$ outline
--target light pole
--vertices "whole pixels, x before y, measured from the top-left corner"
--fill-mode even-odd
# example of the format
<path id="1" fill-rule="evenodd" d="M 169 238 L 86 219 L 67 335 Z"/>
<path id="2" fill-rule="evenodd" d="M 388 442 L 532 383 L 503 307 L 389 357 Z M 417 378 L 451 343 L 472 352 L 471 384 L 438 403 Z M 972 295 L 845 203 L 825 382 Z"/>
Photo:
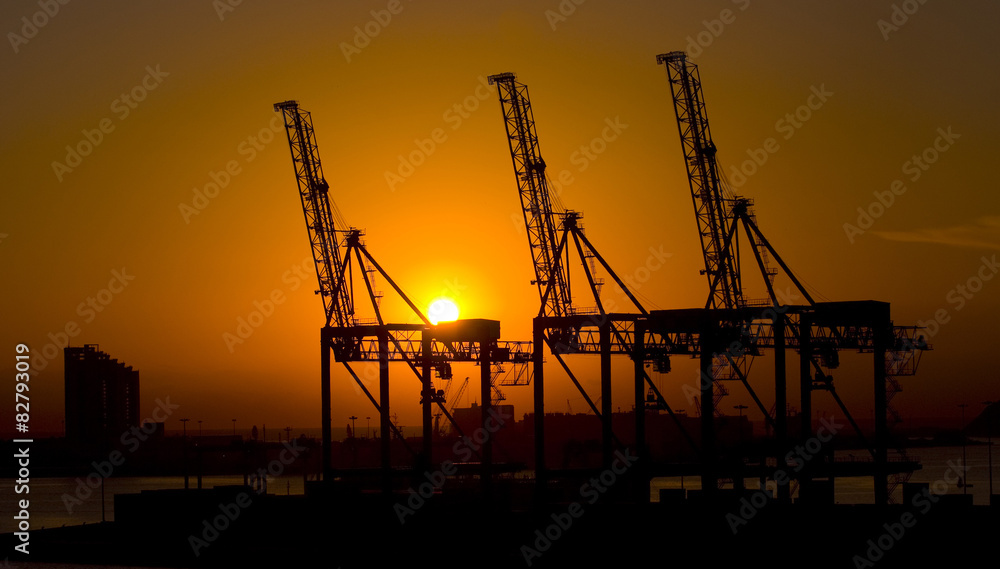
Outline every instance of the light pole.
<path id="1" fill-rule="evenodd" d="M 366 439 L 370 439 L 370 416 L 366 417 L 367 420 L 368 421 L 366 429 Z"/>
<path id="2" fill-rule="evenodd" d="M 232 420 L 233 426 L 233 435 L 235 438 L 236 434 L 236 423 L 237 419 L 233 418 Z"/>
<path id="3" fill-rule="evenodd" d="M 963 457 L 963 470 L 967 469 L 966 450 L 965 421 L 965 408 L 970 405 L 964 403 L 958 405 L 962 410 L 960 436 L 962 437 Z M 967 494 L 967 487 L 966 478 L 963 474 L 960 483 L 963 489 L 963 494 Z"/>
<path id="4" fill-rule="evenodd" d="M 357 418 L 358 417 L 351 415 L 353 416 L 347 417 L 352 421 L 351 434 L 351 438 L 355 438 L 356 434 L 355 422 Z"/>
<path id="5" fill-rule="evenodd" d="M 189 490 L 189 480 L 187 468 L 187 448 L 186 427 L 186 423 L 191 419 L 187 418 L 181 418 L 180 420 L 183 426 L 182 449 L 183 472 L 184 476 L 184 486 L 185 490 Z"/>
<path id="6" fill-rule="evenodd" d="M 991 406 L 997 403 L 995 401 L 986 401 L 982 403 L 986 406 L 986 416 L 988 440 L 988 461 L 989 483 L 989 499 L 992 504 L 993 488 L 992 459 L 992 411 Z"/>

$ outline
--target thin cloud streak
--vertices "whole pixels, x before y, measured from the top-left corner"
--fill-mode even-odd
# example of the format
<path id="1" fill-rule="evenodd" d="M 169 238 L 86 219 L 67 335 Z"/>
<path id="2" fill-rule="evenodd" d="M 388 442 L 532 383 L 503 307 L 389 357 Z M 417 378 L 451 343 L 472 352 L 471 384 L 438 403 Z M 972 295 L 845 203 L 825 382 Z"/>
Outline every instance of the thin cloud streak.
<path id="1" fill-rule="evenodd" d="M 985 216 L 977 219 L 975 223 L 944 228 L 933 228 L 910 231 L 872 231 L 876 236 L 892 241 L 930 243 L 959 247 L 975 248 L 1000 249 L 1000 216 Z"/>

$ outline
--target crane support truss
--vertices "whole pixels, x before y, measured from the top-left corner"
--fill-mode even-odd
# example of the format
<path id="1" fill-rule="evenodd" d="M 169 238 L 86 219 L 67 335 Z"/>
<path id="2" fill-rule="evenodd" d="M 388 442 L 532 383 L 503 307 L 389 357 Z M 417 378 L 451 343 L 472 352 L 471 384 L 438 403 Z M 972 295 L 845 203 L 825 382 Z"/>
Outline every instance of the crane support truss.
<path id="1" fill-rule="evenodd" d="M 831 376 L 820 367 L 836 368 L 839 364 L 838 351 L 846 350 L 873 354 L 874 403 L 876 410 L 885 410 L 884 394 L 888 375 L 913 373 L 922 351 L 929 348 L 919 335 L 920 328 L 892 326 L 887 302 L 861 301 L 773 307 L 747 307 L 739 309 L 689 309 L 654 311 L 644 315 L 614 314 L 535 319 L 536 340 L 549 326 L 577 331 L 575 345 L 555 345 L 553 354 L 622 354 L 630 356 L 635 364 L 635 410 L 645 408 L 646 365 L 668 368 L 670 356 L 683 356 L 701 359 L 701 425 L 702 488 L 716 489 L 721 469 L 714 446 L 715 398 L 711 395 L 714 363 L 718 358 L 760 355 L 766 348 L 776 353 L 775 400 L 780 402 L 774 417 L 754 393 L 756 404 L 772 426 L 784 431 L 787 391 L 784 351 L 791 348 L 800 354 L 799 379 L 802 411 L 800 431 L 812 433 L 812 391 L 828 391 L 862 441 L 868 440 L 836 392 Z M 888 425 L 877 421 L 874 442 L 865 442 L 873 458 L 877 497 L 884 501 L 887 475 L 907 472 L 905 455 L 890 468 Z M 536 352 L 534 373 L 536 418 L 544 390 L 542 360 Z M 636 411 L 636 445 L 642 454 L 645 437 L 644 414 Z M 801 473 L 798 478 L 804 493 L 808 493 L 809 482 L 818 470 Z M 907 365 L 887 360 L 883 355 L 892 352 L 909 355 Z M 774 442 L 775 448 L 784 448 L 788 441 L 781 437 Z M 536 454 L 545 442 L 536 437 Z M 543 461 L 539 478 L 547 476 Z"/>
<path id="2" fill-rule="evenodd" d="M 430 351 L 424 351 L 422 336 L 429 327 L 418 325 L 360 325 L 348 327 L 338 327 L 332 337 L 340 340 L 333 346 L 333 356 L 335 362 L 379 362 L 380 354 L 378 337 L 381 332 L 388 332 L 389 346 L 386 356 L 389 362 L 418 362 L 429 356 L 437 375 L 448 380 L 451 376 L 450 364 L 458 362 L 480 362 L 482 357 L 480 344 L 472 341 L 458 342 L 448 342 L 436 341 L 431 344 Z M 523 385 L 529 383 L 531 352 L 532 343 L 528 341 L 497 341 L 487 356 L 492 365 L 491 374 L 493 385 Z M 513 364 L 503 368 L 503 363 Z"/>
<path id="3" fill-rule="evenodd" d="M 341 327 L 323 327 L 321 335 L 321 384 L 329 391 L 331 358 L 349 367 L 350 362 L 377 362 L 379 369 L 379 396 L 377 402 L 363 382 L 358 380 L 359 385 L 379 412 L 381 429 L 381 457 L 384 491 L 392 491 L 393 477 L 390 432 L 403 439 L 391 420 L 389 366 L 390 361 L 406 362 L 422 382 L 421 398 L 424 448 L 424 462 L 433 464 L 431 441 L 433 431 L 432 404 L 437 404 L 440 412 L 445 415 L 460 434 L 464 435 L 445 405 L 444 390 L 435 390 L 431 383 L 431 375 L 436 372 L 439 377 L 451 379 L 450 364 L 456 362 L 474 362 L 480 366 L 480 382 L 482 402 L 482 427 L 487 430 L 496 395 L 495 382 L 497 366 L 507 362 L 524 369 L 531 358 L 530 342 L 499 342 L 499 322 L 487 320 L 461 320 L 436 325 L 422 324 L 376 324 Z M 488 439 L 475 453 L 479 458 L 480 476 L 484 496 L 489 496 L 492 478 L 492 441 Z M 324 475 L 333 477 L 332 471 L 328 467 Z M 325 397 L 324 406 L 330 402 Z"/>

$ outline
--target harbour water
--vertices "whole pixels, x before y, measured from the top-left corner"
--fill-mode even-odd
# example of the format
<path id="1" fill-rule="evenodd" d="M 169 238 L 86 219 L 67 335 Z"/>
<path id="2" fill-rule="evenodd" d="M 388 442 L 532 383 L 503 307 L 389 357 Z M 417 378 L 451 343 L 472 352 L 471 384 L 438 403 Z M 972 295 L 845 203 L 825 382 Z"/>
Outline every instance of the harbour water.
<path id="1" fill-rule="evenodd" d="M 16 512 L 17 500 L 27 497 L 30 501 L 30 520 L 32 529 L 88 524 L 114 520 L 114 495 L 138 493 L 144 490 L 175 489 L 184 489 L 184 476 L 154 477 L 111 477 L 105 479 L 103 512 L 100 486 L 93 490 L 80 482 L 83 478 L 35 478 L 31 480 L 29 495 L 14 495 L 14 479 L 4 479 L 3 516 L 0 520 L 0 534 L 16 531 L 13 516 Z M 268 494 L 304 494 L 304 484 L 301 476 L 279 476 L 268 480 Z M 204 488 L 225 485 L 243 485 L 243 476 L 204 476 L 202 482 Z M 196 488 L 196 477 L 189 477 L 189 487 Z"/>
<path id="2" fill-rule="evenodd" d="M 17 495 L 13 493 L 14 479 L 3 479 L 2 517 L 0 517 L 0 534 L 16 531 L 14 516 L 18 499 L 26 497 L 30 500 L 31 528 L 70 526 L 114 520 L 114 495 L 134 493 L 147 490 L 184 488 L 183 476 L 164 477 L 111 477 L 105 480 L 103 510 L 100 488 L 91 489 L 75 478 L 35 478 L 31 480 L 30 495 Z M 942 481 L 950 494 L 972 493 L 975 506 L 989 504 L 988 447 L 983 444 L 967 446 L 965 450 L 968 465 L 967 480 L 969 487 L 965 488 L 954 482 L 955 476 L 948 471 L 960 466 L 963 455 L 963 447 L 927 447 L 910 450 L 910 457 L 919 459 L 924 467 L 912 475 L 909 481 L 931 484 Z M 837 478 L 834 500 L 839 504 L 866 504 L 874 501 L 871 478 Z M 268 479 L 268 492 L 274 494 L 304 494 L 304 483 L 301 476 L 281 476 Z M 699 489 L 698 478 L 655 478 L 651 489 L 652 499 L 656 500 L 661 488 Z M 243 484 L 243 476 L 204 476 L 203 487 Z M 866 451 L 837 451 L 836 459 L 864 458 Z M 1000 464 L 995 464 L 994 480 L 997 485 L 993 491 L 1000 494 Z M 746 479 L 746 487 L 755 489 L 759 483 L 754 479 Z M 1000 449 L 994 448 L 994 463 L 1000 462 Z M 897 502 L 901 502 L 901 489 L 897 489 L 895 495 Z M 197 481 L 192 477 L 189 482 L 193 488 Z"/>
<path id="3" fill-rule="evenodd" d="M 965 475 L 968 486 L 963 488 L 956 480 L 955 469 L 960 469 L 963 462 L 963 447 L 959 446 L 914 448 L 908 451 L 908 458 L 921 462 L 922 468 L 913 473 L 908 482 L 925 483 L 934 486 L 936 482 L 943 482 L 944 486 L 938 483 L 937 490 L 947 487 L 946 494 L 958 494 L 967 493 L 973 495 L 973 505 L 989 505 L 989 464 L 988 447 L 983 439 L 982 444 L 970 444 L 965 449 L 965 463 L 969 468 Z M 846 477 L 835 480 L 834 499 L 836 504 L 874 504 L 874 489 L 871 477 Z M 690 477 L 682 479 L 678 477 L 654 479 L 651 490 L 655 498 L 660 489 L 700 489 L 700 479 Z M 870 459 L 870 455 L 866 450 L 852 450 L 836 451 L 835 460 Z M 994 440 L 993 458 L 994 462 L 994 493 L 1000 493 L 1000 449 Z M 759 481 L 755 479 L 745 479 L 746 488 L 759 488 Z M 902 503 L 902 488 L 897 488 L 893 495 L 897 503 Z"/>

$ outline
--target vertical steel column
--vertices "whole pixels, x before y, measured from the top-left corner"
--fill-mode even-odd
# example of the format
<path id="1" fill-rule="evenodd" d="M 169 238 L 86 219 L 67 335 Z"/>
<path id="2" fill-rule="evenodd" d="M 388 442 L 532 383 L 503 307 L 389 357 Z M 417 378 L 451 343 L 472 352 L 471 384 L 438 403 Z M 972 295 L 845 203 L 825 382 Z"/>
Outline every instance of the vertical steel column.
<path id="1" fill-rule="evenodd" d="M 884 336 L 891 327 L 891 322 L 876 319 L 872 324 L 873 338 L 873 361 L 875 424 L 875 454 L 874 489 L 875 505 L 882 506 L 889 504 L 887 465 L 888 455 L 888 439 L 886 378 L 885 359 L 886 344 Z"/>
<path id="2" fill-rule="evenodd" d="M 545 449 L 544 412 L 544 371 L 545 327 L 539 319 L 535 318 L 533 322 L 533 342 L 532 346 L 534 351 L 532 355 L 533 375 L 534 431 L 535 467 L 536 487 L 536 499 L 539 503 L 544 501 L 547 475 L 546 470 Z"/>
<path id="3" fill-rule="evenodd" d="M 701 432 L 703 459 L 701 481 L 703 495 L 711 501 L 717 494 L 716 450 L 715 445 L 714 412 L 714 383 L 712 371 L 713 367 L 714 354 L 712 350 L 715 344 L 713 340 L 715 328 L 719 322 L 710 321 L 707 315 L 703 317 L 699 338 L 700 360 Z"/>
<path id="4" fill-rule="evenodd" d="M 636 483 L 636 498 L 639 503 L 648 503 L 650 499 L 649 480 L 646 475 L 645 470 L 647 456 L 646 447 L 645 403 L 644 395 L 645 379 L 644 367 L 646 320 L 639 318 L 634 325 L 634 338 L 632 355 L 634 367 L 635 443 L 636 451 L 639 461 L 635 475 Z"/>
<path id="5" fill-rule="evenodd" d="M 433 464 L 432 449 L 432 402 L 434 398 L 431 381 L 431 350 L 432 346 L 430 330 L 426 329 L 421 332 L 422 376 L 422 398 L 423 440 L 423 463 L 429 470 Z"/>
<path id="6" fill-rule="evenodd" d="M 785 330 L 786 319 L 783 314 L 779 314 L 775 311 L 772 317 L 772 325 L 774 338 L 775 360 L 775 450 L 776 466 L 783 469 L 781 461 L 788 446 L 787 417 L 787 386 Z M 776 491 L 776 497 L 783 502 L 788 502 L 790 498 L 790 484 L 778 484 Z"/>
<path id="7" fill-rule="evenodd" d="M 811 410 L 811 393 L 812 389 L 811 366 L 812 349 L 811 344 L 811 321 L 809 315 L 804 313 L 800 315 L 799 330 L 800 334 L 800 389 L 801 423 L 799 440 L 804 444 L 811 436 L 812 431 Z M 803 495 L 808 495 L 811 488 L 811 470 L 806 464 L 799 474 L 799 487 L 800 501 Z"/>
<path id="8" fill-rule="evenodd" d="M 491 433 L 487 426 L 492 414 L 491 367 L 493 342 L 488 332 L 484 332 L 479 341 L 480 352 L 481 398 L 482 402 L 481 407 L 482 411 L 481 424 L 485 438 L 482 448 L 481 488 L 484 499 L 488 501 L 491 499 L 492 483 L 492 458 L 493 438 L 497 433 Z"/>
<path id="9" fill-rule="evenodd" d="M 391 457 L 391 423 L 389 393 L 389 350 L 388 331 L 383 329 L 378 332 L 379 358 L 379 385 L 380 391 L 379 404 L 380 408 L 381 450 L 381 462 L 384 493 L 390 493 L 392 488 Z"/>
<path id="10" fill-rule="evenodd" d="M 611 354 L 610 331 L 611 327 L 609 316 L 604 315 L 604 321 L 599 328 L 601 388 L 602 403 L 601 407 L 602 421 L 602 462 L 604 468 L 611 468 L 614 448 L 613 443 L 613 415 L 611 385 Z"/>
<path id="11" fill-rule="evenodd" d="M 332 482 L 331 466 L 332 444 L 331 391 L 331 362 L 332 336 L 330 327 L 323 327 L 321 331 L 321 419 L 322 441 L 321 454 L 323 479 L 324 483 Z M 199 473 L 199 489 L 201 482 Z"/>

